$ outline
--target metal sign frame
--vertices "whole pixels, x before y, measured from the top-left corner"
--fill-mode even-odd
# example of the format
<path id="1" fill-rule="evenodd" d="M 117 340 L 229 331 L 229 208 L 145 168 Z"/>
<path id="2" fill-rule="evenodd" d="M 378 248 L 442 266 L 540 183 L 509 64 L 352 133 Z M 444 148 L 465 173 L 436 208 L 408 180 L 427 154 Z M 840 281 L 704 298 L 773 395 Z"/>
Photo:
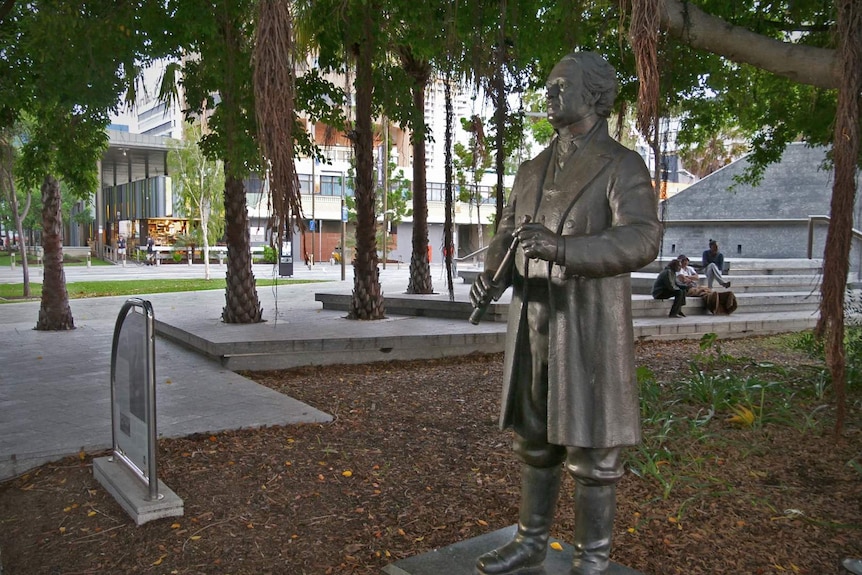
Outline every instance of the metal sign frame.
<path id="1" fill-rule="evenodd" d="M 112 422 L 112 456 L 123 462 L 133 474 L 148 486 L 149 500 L 162 498 L 158 491 L 157 460 L 156 394 L 155 387 L 155 337 L 153 308 L 150 302 L 139 298 L 130 298 L 123 305 L 117 319 L 113 335 L 110 378 Z M 142 469 L 122 448 L 120 442 L 121 410 L 118 404 L 117 377 L 117 362 L 122 329 L 125 322 L 133 314 L 143 315 L 145 330 L 145 355 L 144 359 L 145 373 L 144 413 L 146 418 L 146 469 Z"/>

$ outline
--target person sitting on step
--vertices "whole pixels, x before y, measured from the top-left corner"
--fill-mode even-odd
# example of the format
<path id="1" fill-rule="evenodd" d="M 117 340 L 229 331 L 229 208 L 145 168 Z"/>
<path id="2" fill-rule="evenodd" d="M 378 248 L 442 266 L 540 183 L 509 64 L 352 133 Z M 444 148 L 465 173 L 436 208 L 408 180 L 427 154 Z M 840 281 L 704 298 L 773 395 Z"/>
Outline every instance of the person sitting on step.
<path id="1" fill-rule="evenodd" d="M 707 279 L 707 287 L 712 288 L 714 280 L 725 288 L 731 287 L 731 281 L 725 281 L 722 275 L 722 271 L 724 266 L 724 255 L 719 251 L 717 241 L 709 239 L 709 249 L 704 251 L 702 255 L 702 270 Z"/>
<path id="2" fill-rule="evenodd" d="M 683 253 L 677 257 L 680 263 L 680 268 L 676 275 L 676 279 L 675 280 L 678 286 L 686 291 L 699 285 L 699 276 L 697 272 L 690 264 L 690 260 Z"/>
<path id="3" fill-rule="evenodd" d="M 685 294 L 685 290 L 680 288 L 676 282 L 676 275 L 679 271 L 680 267 L 680 261 L 673 258 L 657 277 L 653 285 L 652 294 L 653 298 L 659 300 L 674 298 L 669 317 L 674 318 L 686 317 L 681 308 L 686 304 Z"/>

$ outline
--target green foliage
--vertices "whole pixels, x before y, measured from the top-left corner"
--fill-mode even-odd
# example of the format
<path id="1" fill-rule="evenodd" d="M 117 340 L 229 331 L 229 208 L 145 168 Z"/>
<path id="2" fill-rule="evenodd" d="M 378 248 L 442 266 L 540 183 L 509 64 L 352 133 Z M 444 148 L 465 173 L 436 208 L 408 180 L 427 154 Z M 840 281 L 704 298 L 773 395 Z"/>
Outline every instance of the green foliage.
<path id="1" fill-rule="evenodd" d="M 313 68 L 296 77 L 295 110 L 304 112 L 312 123 L 322 122 L 335 129 L 342 131 L 346 129 L 346 119 L 342 108 L 348 100 L 344 90 L 323 77 L 319 69 Z M 327 161 L 318 148 L 313 143 L 309 134 L 304 129 L 298 129 L 294 132 L 297 137 L 296 148 L 296 153 L 315 158 L 320 161 Z"/>
<path id="2" fill-rule="evenodd" d="M 221 160 L 207 158 L 200 147 L 201 135 L 200 123 L 187 123 L 184 127 L 184 139 L 180 141 L 168 140 L 168 171 L 171 175 L 172 186 L 180 201 L 180 211 L 189 218 L 199 220 L 202 226 L 206 222 L 208 244 L 213 245 L 223 236 L 225 227 L 224 214 L 224 205 L 221 199 L 224 189 L 224 164 Z M 202 236 L 202 229 L 194 228 L 198 235 Z M 201 236 L 196 244 L 204 245 Z"/>
<path id="3" fill-rule="evenodd" d="M 716 363 L 730 359 L 722 353 L 721 343 L 716 333 L 707 333 L 702 336 L 699 343 L 700 352 L 696 358 L 699 361 L 707 364 L 713 367 Z"/>
<path id="4" fill-rule="evenodd" d="M 816 337 L 813 331 L 805 331 L 795 335 L 790 342 L 793 348 L 805 351 L 811 358 L 825 359 L 824 339 Z"/>
<path id="5" fill-rule="evenodd" d="M 844 344 L 846 379 L 848 389 L 854 387 L 862 386 L 862 293 L 848 287 L 845 292 L 844 308 L 845 320 Z M 825 343 L 823 339 L 816 337 L 812 331 L 805 331 L 791 337 L 790 342 L 791 347 L 803 351 L 813 358 L 825 362 Z M 818 390 L 831 383 L 828 371 L 824 369 L 817 381 Z"/>
<path id="6" fill-rule="evenodd" d="M 277 257 L 278 257 L 277 251 L 274 247 L 266 245 L 268 246 L 264 246 L 262 259 L 264 263 L 269 263 L 274 264 L 278 261 Z"/>
<path id="7" fill-rule="evenodd" d="M 138 69 L 158 48 L 150 33 L 154 11 L 149 8 L 139 9 L 137 3 L 118 4 L 109 0 L 93 0 L 71 3 L 54 0 L 40 0 L 33 2 L 17 2 L 3 22 L 0 40 L 0 119 L 6 127 L 26 113 L 31 122 L 23 147 L 19 178 L 29 186 L 38 186 L 47 173 L 62 179 L 66 189 L 82 199 L 99 187 L 96 166 L 107 144 L 108 115 L 132 81 Z"/>
<path id="8" fill-rule="evenodd" d="M 770 426 L 787 426 L 803 432 L 817 431 L 823 428 L 826 413 L 822 391 L 812 384 L 824 370 L 821 365 L 804 366 L 791 369 L 767 362 L 755 362 L 747 358 L 730 356 L 722 350 L 718 338 L 710 336 L 700 342 L 701 351 L 693 358 L 688 371 L 677 378 L 670 376 L 661 381 L 648 369 L 639 366 L 636 373 L 639 386 L 644 438 L 641 446 L 628 454 L 628 463 L 633 472 L 662 486 L 665 496 L 680 485 L 696 481 L 714 481 L 706 470 L 711 463 L 688 460 L 685 454 L 671 452 L 668 446 L 671 439 L 707 441 L 720 430 L 730 427 L 740 429 L 745 433 L 759 433 Z M 777 346 L 795 345 L 796 338 L 775 338 Z"/>
<path id="9" fill-rule="evenodd" d="M 538 143 L 545 145 L 549 144 L 555 133 L 554 128 L 546 118 L 543 118 L 531 124 L 531 129 L 533 137 Z"/>
<path id="10" fill-rule="evenodd" d="M 207 121 L 209 131 L 201 140 L 200 147 L 208 158 L 224 160 L 228 175 L 241 179 L 250 173 L 260 171 L 254 111 L 253 68 L 251 64 L 252 43 L 254 38 L 254 3 L 248 0 L 234 2 L 218 1 L 199 3 L 178 2 L 172 19 L 183 24 L 178 31 L 177 45 L 180 51 L 197 55 L 186 59 L 182 70 L 182 85 L 189 108 L 184 111 L 188 118 L 198 117 L 211 113 Z"/>
<path id="11" fill-rule="evenodd" d="M 404 218 L 412 216 L 413 212 L 411 205 L 412 197 L 412 184 L 394 162 L 390 160 L 388 168 L 389 178 L 388 194 L 382 185 L 375 185 L 375 213 L 382 219 L 384 211 L 384 193 L 386 196 L 386 205 L 387 219 L 393 226 L 402 222 Z M 347 206 L 350 220 L 356 222 L 356 196 L 345 196 L 345 205 Z M 347 176 L 347 185 L 353 185 L 355 171 L 352 165 Z M 382 225 L 379 225 L 377 230 L 379 246 L 382 242 Z M 375 177 L 375 182 L 379 181 Z"/>

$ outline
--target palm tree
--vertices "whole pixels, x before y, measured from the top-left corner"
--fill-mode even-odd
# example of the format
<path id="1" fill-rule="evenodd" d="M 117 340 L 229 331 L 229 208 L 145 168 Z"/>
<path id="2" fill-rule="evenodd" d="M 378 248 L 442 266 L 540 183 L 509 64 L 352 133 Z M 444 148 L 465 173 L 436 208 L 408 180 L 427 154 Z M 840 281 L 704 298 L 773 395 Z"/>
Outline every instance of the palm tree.
<path id="1" fill-rule="evenodd" d="M 356 122 L 352 137 L 355 149 L 357 170 L 355 195 L 357 216 L 356 247 L 354 266 L 354 288 L 349 317 L 353 319 L 382 319 L 385 315 L 385 306 L 379 279 L 376 239 L 376 219 L 375 215 L 376 191 L 373 175 L 373 126 L 372 122 L 373 104 L 373 62 L 376 51 L 375 26 L 372 15 L 377 8 L 371 3 L 359 13 L 364 41 L 354 44 L 352 52 L 356 68 Z"/>
<path id="2" fill-rule="evenodd" d="M 254 99 L 251 60 L 251 49 L 254 36 L 253 2 L 246 0 L 213 0 L 207 10 L 200 10 L 199 4 L 179 3 L 174 19 L 181 22 L 195 22 L 195 26 L 184 26 L 181 33 L 188 34 L 179 42 L 186 51 L 196 54 L 194 58 L 186 58 L 183 63 L 183 85 L 188 108 L 187 115 L 197 115 L 205 125 L 202 146 L 208 157 L 223 159 L 225 176 L 224 198 L 227 248 L 226 302 L 221 319 L 226 323 L 256 323 L 263 320 L 253 271 L 246 194 L 243 181 L 260 164 L 255 142 Z"/>
<path id="3" fill-rule="evenodd" d="M 428 252 L 427 190 L 426 185 L 426 132 L 424 120 L 425 92 L 431 73 L 431 65 L 426 61 L 415 57 L 410 47 L 403 47 L 399 50 L 403 68 L 412 81 L 411 92 L 416 121 L 412 133 L 413 157 L 413 225 L 412 248 L 410 267 L 410 277 L 406 293 L 419 294 L 428 294 L 433 293 Z"/>
<path id="4" fill-rule="evenodd" d="M 356 246 L 353 263 L 354 271 L 354 287 L 348 317 L 352 319 L 371 320 L 385 318 L 385 304 L 379 280 L 376 234 L 374 166 L 373 153 L 374 131 L 372 119 L 374 114 L 374 80 L 375 66 L 380 56 L 380 35 L 383 31 L 382 14 L 384 6 L 381 1 L 301 0 L 296 3 L 297 36 L 317 50 L 318 63 L 321 68 L 341 72 L 351 67 L 355 70 L 355 122 L 346 132 L 354 147 L 356 164 L 355 197 L 356 221 Z"/>
<path id="5" fill-rule="evenodd" d="M 75 329 L 69 301 L 63 265 L 62 241 L 63 237 L 63 225 L 61 209 L 60 183 L 51 175 L 46 175 L 41 186 L 42 198 L 42 243 L 44 259 L 44 266 L 41 304 L 36 329 L 56 331 Z"/>

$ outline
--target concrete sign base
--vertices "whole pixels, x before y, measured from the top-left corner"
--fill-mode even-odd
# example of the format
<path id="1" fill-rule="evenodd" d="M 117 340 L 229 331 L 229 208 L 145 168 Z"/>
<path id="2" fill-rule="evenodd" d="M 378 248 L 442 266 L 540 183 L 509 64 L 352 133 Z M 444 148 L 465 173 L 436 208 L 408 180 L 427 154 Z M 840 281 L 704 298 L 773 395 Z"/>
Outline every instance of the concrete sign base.
<path id="1" fill-rule="evenodd" d="M 158 491 L 161 497 L 157 500 L 149 500 L 147 486 L 123 463 L 110 457 L 101 457 L 93 460 L 93 472 L 96 479 L 115 499 L 132 518 L 138 526 L 153 520 L 169 517 L 183 516 L 184 510 L 183 501 L 159 479 L 158 483 Z"/>

